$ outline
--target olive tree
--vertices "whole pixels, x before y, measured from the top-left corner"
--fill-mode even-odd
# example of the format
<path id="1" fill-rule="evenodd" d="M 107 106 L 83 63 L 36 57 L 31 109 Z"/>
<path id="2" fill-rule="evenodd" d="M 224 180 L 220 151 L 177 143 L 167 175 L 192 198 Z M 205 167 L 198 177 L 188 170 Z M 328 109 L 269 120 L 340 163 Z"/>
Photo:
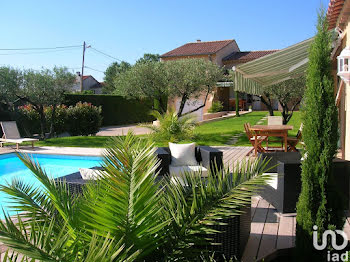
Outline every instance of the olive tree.
<path id="1" fill-rule="evenodd" d="M 283 124 L 287 124 L 291 118 L 295 109 L 300 103 L 302 99 L 305 89 L 305 79 L 302 75 L 301 77 L 296 77 L 268 87 L 263 91 L 267 93 L 265 95 L 270 103 L 271 105 L 271 98 L 277 99 L 282 108 Z"/>
<path id="2" fill-rule="evenodd" d="M 123 61 L 119 63 L 117 62 L 112 63 L 106 70 L 105 72 L 104 81 L 103 92 L 106 93 L 113 93 L 115 90 L 113 82 L 114 82 L 115 78 L 116 78 L 121 74 L 125 72 L 131 68 L 131 65 L 127 62 Z"/>
<path id="3" fill-rule="evenodd" d="M 122 74 L 114 78 L 114 86 L 115 90 L 114 93 L 128 97 L 141 98 L 149 98 L 154 99 L 155 103 L 155 109 L 161 113 L 165 112 L 167 108 L 167 100 L 169 87 L 169 82 L 164 63 L 158 62 L 144 62 L 135 64 L 132 68 Z"/>
<path id="4" fill-rule="evenodd" d="M 215 64 L 207 60 L 201 59 L 183 59 L 179 60 L 169 61 L 165 62 L 169 81 L 169 97 L 178 97 L 182 99 L 177 113 L 178 117 L 192 113 L 204 107 L 208 96 L 214 89 L 216 83 L 223 78 L 223 69 L 219 67 Z M 200 105 L 192 110 L 183 114 L 183 112 L 186 102 L 193 97 L 194 99 L 198 98 L 205 93 L 205 98 L 202 105 Z"/>
<path id="5" fill-rule="evenodd" d="M 0 110 L 9 111 L 12 109 L 13 104 L 17 99 L 16 94 L 20 88 L 22 83 L 22 73 L 20 70 L 14 69 L 10 67 L 0 67 Z"/>
<path id="6" fill-rule="evenodd" d="M 21 100 L 32 105 L 35 111 L 37 111 L 40 117 L 41 132 L 40 136 L 43 140 L 45 137 L 46 123 L 45 119 L 44 108 L 46 106 L 52 106 L 52 111 L 50 132 L 50 136 L 54 133 L 53 126 L 56 106 L 64 101 L 64 93 L 71 89 L 75 81 L 75 75 L 67 71 L 67 68 L 61 68 L 55 67 L 53 70 L 45 69 L 38 71 L 30 70 L 26 70 L 23 75 L 23 83 L 17 95 Z"/>

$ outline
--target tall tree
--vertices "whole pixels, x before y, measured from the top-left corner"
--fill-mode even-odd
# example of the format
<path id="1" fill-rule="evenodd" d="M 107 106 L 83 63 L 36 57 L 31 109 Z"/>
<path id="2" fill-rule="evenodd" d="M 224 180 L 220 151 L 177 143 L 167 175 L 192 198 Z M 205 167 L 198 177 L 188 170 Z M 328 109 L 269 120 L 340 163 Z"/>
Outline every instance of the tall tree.
<path id="1" fill-rule="evenodd" d="M 209 61 L 202 59 L 180 59 L 182 60 L 177 60 L 165 62 L 169 79 L 169 93 L 171 97 L 178 97 L 182 99 L 178 110 L 178 117 L 183 115 L 192 113 L 204 107 L 208 96 L 213 90 L 217 82 L 223 78 L 223 70 L 215 64 Z M 183 111 L 186 103 L 190 98 L 197 99 L 204 94 L 205 95 L 203 103 L 192 110 L 183 114 Z"/>
<path id="2" fill-rule="evenodd" d="M 75 81 L 75 75 L 71 73 L 65 68 L 60 68 L 56 67 L 52 70 L 46 69 L 39 71 L 28 70 L 24 72 L 24 77 L 23 86 L 18 93 L 18 97 L 25 102 L 30 103 L 40 116 L 41 130 L 41 139 L 45 138 L 46 123 L 45 119 L 44 110 L 44 106 L 51 106 L 52 108 L 50 135 L 54 133 L 53 126 L 56 106 L 64 101 L 64 92 L 71 90 L 72 87 Z"/>
<path id="3" fill-rule="evenodd" d="M 295 77 L 297 78 L 290 79 L 275 85 L 270 86 L 265 89 L 265 93 L 269 94 L 269 98 L 277 99 L 282 108 L 283 124 L 287 124 L 293 115 L 293 113 L 296 108 L 300 103 L 303 97 L 305 89 L 305 77 Z M 271 104 L 271 99 L 270 102 Z"/>
<path id="4" fill-rule="evenodd" d="M 0 111 L 2 109 L 6 111 L 10 111 L 13 104 L 17 99 L 16 94 L 20 88 L 22 83 L 23 78 L 22 73 L 20 70 L 14 69 L 10 67 L 0 67 Z"/>
<path id="5" fill-rule="evenodd" d="M 119 63 L 117 62 L 112 63 L 107 69 L 106 68 L 104 80 L 105 84 L 103 88 L 103 92 L 106 93 L 113 93 L 114 91 L 114 85 L 113 83 L 116 77 L 125 72 L 131 68 L 131 65 L 127 62 L 123 61 Z"/>
<path id="6" fill-rule="evenodd" d="M 114 83 L 115 93 L 121 95 L 129 97 L 142 98 L 150 98 L 154 99 L 155 103 L 155 109 L 161 113 L 165 112 L 167 107 L 168 87 L 168 80 L 164 63 L 156 62 L 144 62 L 136 64 L 129 70 L 119 75 L 114 77 Z"/>
<path id="7" fill-rule="evenodd" d="M 302 165 L 302 188 L 297 205 L 297 220 L 296 243 L 298 254 L 303 261 L 326 261 L 327 250 L 317 252 L 313 246 L 312 233 L 315 224 L 317 228 L 319 238 L 326 229 L 342 229 L 344 224 L 343 215 L 343 207 L 334 187 L 332 162 L 337 150 L 338 132 L 338 128 L 337 109 L 335 103 L 333 84 L 333 79 L 331 73 L 331 44 L 330 35 L 327 22 L 324 11 L 321 11 L 318 16 L 317 33 L 313 43 L 309 51 L 309 63 L 307 71 L 305 98 L 302 114 L 304 126 L 303 131 L 303 137 L 305 144 L 306 151 Z"/>
<path id="8" fill-rule="evenodd" d="M 149 62 L 159 62 L 160 60 L 160 55 L 158 54 L 145 53 L 142 58 L 138 59 L 136 62 L 136 64 L 140 63 Z"/>

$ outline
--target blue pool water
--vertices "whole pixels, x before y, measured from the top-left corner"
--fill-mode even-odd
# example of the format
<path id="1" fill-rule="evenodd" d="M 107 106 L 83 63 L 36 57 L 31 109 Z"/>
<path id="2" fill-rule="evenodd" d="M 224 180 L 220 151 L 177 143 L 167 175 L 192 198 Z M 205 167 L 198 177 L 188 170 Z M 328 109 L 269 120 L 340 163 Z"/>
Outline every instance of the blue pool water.
<path id="1" fill-rule="evenodd" d="M 42 167 L 50 177 L 57 178 L 79 171 L 79 168 L 90 168 L 101 164 L 101 157 L 82 156 L 60 155 L 31 154 L 34 160 L 39 162 Z M 9 154 L 0 155 L 0 184 L 5 185 L 10 182 L 15 178 L 34 185 L 40 185 L 39 181 L 34 176 L 30 170 L 23 164 L 16 154 L 11 153 Z M 5 193 L 0 192 L 0 208 L 4 208 L 7 212 L 6 204 L 10 202 Z M 0 210 L 0 218 L 4 217 Z M 13 213 L 9 214 L 13 216 Z"/>

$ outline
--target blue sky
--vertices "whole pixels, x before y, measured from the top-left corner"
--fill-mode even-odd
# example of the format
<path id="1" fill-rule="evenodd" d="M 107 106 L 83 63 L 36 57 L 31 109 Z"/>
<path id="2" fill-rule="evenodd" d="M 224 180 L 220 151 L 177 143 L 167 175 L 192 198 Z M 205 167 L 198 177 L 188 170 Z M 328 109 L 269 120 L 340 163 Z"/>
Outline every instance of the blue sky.
<path id="1" fill-rule="evenodd" d="M 227 0 L 184 0 L 170 1 L 164 0 L 130 1 L 99 1 L 81 0 L 71 1 L 66 0 L 56 1 L 2 1 L 0 21 L 0 49 L 13 48 L 52 47 L 62 46 L 81 45 L 84 40 L 91 46 L 116 58 L 133 63 L 145 53 L 157 53 L 162 54 L 188 42 L 192 42 L 198 39 L 205 41 L 235 39 L 242 51 L 254 50 L 281 49 L 313 36 L 315 32 L 315 26 L 317 18 L 317 11 L 321 5 L 327 7 L 329 0 L 253 0 L 249 1 Z M 41 67 L 66 66 L 74 71 L 80 71 L 82 54 L 82 48 L 73 48 L 69 50 L 31 54 L 22 54 L 30 51 L 19 51 L 15 52 L 0 50 L 0 65 L 9 65 L 13 67 L 40 69 Z M 99 71 L 85 69 L 85 74 L 91 74 L 99 80 L 103 79 L 103 72 L 113 59 L 101 55 L 88 48 L 86 54 L 85 65 Z"/>

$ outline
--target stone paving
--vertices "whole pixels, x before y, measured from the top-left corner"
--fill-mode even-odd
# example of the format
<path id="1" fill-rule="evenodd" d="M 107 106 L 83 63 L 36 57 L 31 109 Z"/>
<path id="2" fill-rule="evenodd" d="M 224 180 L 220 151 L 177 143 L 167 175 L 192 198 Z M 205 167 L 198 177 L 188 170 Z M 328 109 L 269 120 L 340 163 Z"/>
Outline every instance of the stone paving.
<path id="1" fill-rule="evenodd" d="M 95 135 L 100 136 L 113 136 L 126 135 L 129 131 L 133 131 L 134 134 L 139 135 L 147 134 L 151 133 L 151 130 L 145 127 L 143 127 L 136 125 L 125 125 L 121 126 L 112 126 L 102 127 L 98 133 Z"/>

